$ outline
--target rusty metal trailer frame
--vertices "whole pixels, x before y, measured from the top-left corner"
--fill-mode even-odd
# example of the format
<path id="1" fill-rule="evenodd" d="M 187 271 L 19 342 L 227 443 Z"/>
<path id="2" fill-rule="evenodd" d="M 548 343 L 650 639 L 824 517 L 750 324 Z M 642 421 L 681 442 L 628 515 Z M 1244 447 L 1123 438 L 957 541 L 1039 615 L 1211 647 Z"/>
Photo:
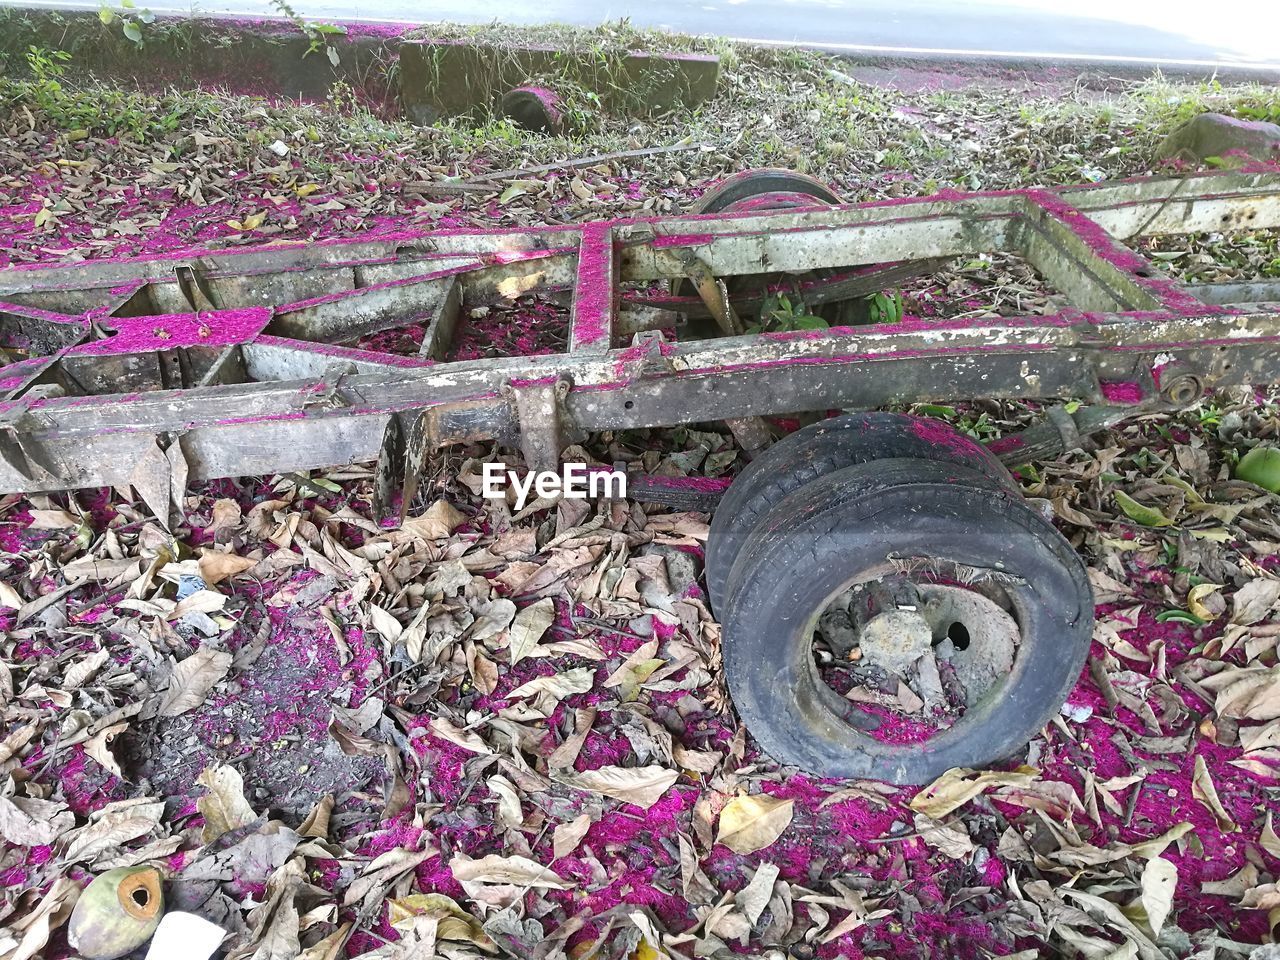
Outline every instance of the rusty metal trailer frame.
<path id="1" fill-rule="evenodd" d="M 521 447 L 531 464 L 549 466 L 569 442 L 586 432 L 914 401 L 968 398 L 1072 398 L 1103 405 L 1093 423 L 1111 422 L 1137 409 L 1191 403 L 1217 385 L 1280 382 L 1280 285 L 1260 283 L 1191 288 L 1165 278 L 1121 242 L 1142 235 L 1280 227 L 1280 171 L 1265 168 L 1054 189 L 961 194 L 863 204 L 494 231 L 408 231 L 371 238 L 194 251 L 131 260 L 22 267 L 0 271 L 0 341 L 10 362 L 0 369 L 0 491 L 29 492 L 130 484 L 163 517 L 190 482 L 377 460 L 380 503 L 412 499 L 424 460 L 436 446 L 488 437 Z M 1022 255 L 1072 305 L 1052 315 L 870 325 L 677 341 L 663 333 L 681 313 L 734 317 L 723 277 L 827 271 L 810 292 L 812 302 L 881 290 L 916 264 L 1000 250 Z M 568 347 L 560 354 L 456 361 L 444 359 L 466 309 L 527 294 L 553 297 L 568 305 Z M 385 354 L 349 345 L 370 333 L 418 322 L 427 323 L 418 357 Z M 666 292 L 683 277 L 701 297 Z"/>

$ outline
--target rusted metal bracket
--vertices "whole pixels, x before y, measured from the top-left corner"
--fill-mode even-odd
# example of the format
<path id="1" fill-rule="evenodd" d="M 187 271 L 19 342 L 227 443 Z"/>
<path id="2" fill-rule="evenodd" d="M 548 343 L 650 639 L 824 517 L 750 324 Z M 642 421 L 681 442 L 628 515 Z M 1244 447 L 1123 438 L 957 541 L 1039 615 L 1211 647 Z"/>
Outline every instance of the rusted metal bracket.
<path id="1" fill-rule="evenodd" d="M 213 310 L 218 308 L 212 297 L 212 292 L 207 282 L 201 274 L 190 264 L 180 264 L 173 267 L 176 281 L 185 301 L 193 311 Z"/>
<path id="2" fill-rule="evenodd" d="M 533 470 L 554 470 L 559 463 L 561 451 L 571 443 L 586 435 L 574 430 L 565 409 L 565 401 L 570 391 L 570 381 L 564 377 L 551 382 L 513 383 L 506 386 L 503 391 L 514 403 L 520 439 L 520 448 L 527 466 Z"/>
<path id="3" fill-rule="evenodd" d="M 723 280 L 716 277 L 708 264 L 699 258 L 692 250 L 683 258 L 686 271 L 704 305 L 726 336 L 734 336 L 743 333 L 745 328 L 740 318 L 731 303 L 727 286 Z"/>
<path id="4" fill-rule="evenodd" d="M 28 481 L 56 478 L 58 474 L 55 464 L 47 458 L 38 441 L 32 437 L 40 423 L 24 406 L 19 405 L 0 412 L 0 459 L 14 471 Z"/>

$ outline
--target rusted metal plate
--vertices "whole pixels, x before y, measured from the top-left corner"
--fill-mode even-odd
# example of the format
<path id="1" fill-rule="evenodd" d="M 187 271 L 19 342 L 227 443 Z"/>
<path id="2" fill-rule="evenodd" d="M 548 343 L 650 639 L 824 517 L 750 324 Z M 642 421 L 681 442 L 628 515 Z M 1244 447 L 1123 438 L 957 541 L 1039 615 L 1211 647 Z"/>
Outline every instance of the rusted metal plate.
<path id="1" fill-rule="evenodd" d="M 132 482 L 134 463 L 179 456 L 185 480 L 304 469 L 382 458 L 379 487 L 387 497 L 434 444 L 486 436 L 523 447 L 543 461 L 581 431 L 657 426 L 830 408 L 981 396 L 1181 403 L 1218 384 L 1280 381 L 1280 314 L 1250 297 L 1272 290 L 1198 291 L 1165 279 L 1107 232 L 1122 236 L 1243 224 L 1252 229 L 1280 225 L 1280 173 L 1220 173 L 1073 188 L 946 196 L 860 205 L 729 213 L 502 231 L 407 232 L 371 240 L 194 252 L 112 263 L 0 270 L 0 491 L 36 491 Z M 692 268 L 719 292 L 725 277 L 833 271 L 814 288 L 836 297 L 863 290 L 868 277 L 904 276 L 934 258 L 999 251 L 1023 255 L 1073 305 L 1049 316 L 896 323 L 679 341 L 654 330 L 679 299 L 661 291 Z M 543 296 L 569 306 L 569 348 L 562 354 L 447 361 L 461 310 L 527 295 Z M 372 333 L 410 325 L 426 330 L 415 352 L 389 353 L 358 342 Z"/>

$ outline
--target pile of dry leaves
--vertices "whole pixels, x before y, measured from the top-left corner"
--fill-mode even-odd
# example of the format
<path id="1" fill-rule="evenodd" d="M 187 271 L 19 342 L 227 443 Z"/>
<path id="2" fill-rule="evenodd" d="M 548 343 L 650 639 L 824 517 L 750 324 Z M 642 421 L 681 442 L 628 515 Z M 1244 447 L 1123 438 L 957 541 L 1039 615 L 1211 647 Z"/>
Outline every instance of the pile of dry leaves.
<path id="1" fill-rule="evenodd" d="M 1280 913 L 1274 877 L 1280 850 L 1272 818 L 1280 744 L 1279 526 L 1275 496 L 1225 476 L 1222 450 L 1278 432 L 1273 408 L 1250 402 L 1142 422 L 1094 451 L 1027 473 L 1029 495 L 1047 498 L 1090 561 L 1100 615 L 1090 667 L 1056 721 L 1006 771 L 953 771 L 923 791 L 809 778 L 776 768 L 736 723 L 717 672 L 719 632 L 695 578 L 707 517 L 624 502 L 536 501 L 520 512 L 478 496 L 481 448 L 459 463 L 445 495 L 394 531 L 369 521 L 370 476 L 360 471 L 214 484 L 187 499 L 187 525 L 169 534 L 123 491 L 3 501 L 5 789 L 0 801 L 7 957 L 58 955 L 62 923 L 81 883 L 110 866 L 150 862 L 166 869 L 169 907 L 193 910 L 224 926 L 235 958 L 370 956 L 709 956 L 770 948 L 791 956 L 988 956 L 1051 944 L 1068 956 L 1230 956 L 1264 940 Z M 690 431 L 679 437 L 617 436 L 606 453 L 675 477 L 732 448 L 718 433 Z M 672 456 L 652 449 L 655 440 L 685 440 Z"/>

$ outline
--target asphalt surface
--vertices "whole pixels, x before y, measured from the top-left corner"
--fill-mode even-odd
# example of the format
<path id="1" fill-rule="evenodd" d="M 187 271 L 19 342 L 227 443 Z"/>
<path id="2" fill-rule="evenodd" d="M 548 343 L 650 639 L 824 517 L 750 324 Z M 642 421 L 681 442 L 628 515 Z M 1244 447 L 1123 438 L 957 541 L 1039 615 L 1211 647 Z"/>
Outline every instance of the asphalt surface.
<path id="1" fill-rule="evenodd" d="M 1280 71 L 1280 4 L 1274 0 L 1249 0 L 1217 6 L 1185 0 L 995 0 L 974 3 L 933 0 L 646 0 L 642 3 L 631 0 L 485 0 L 439 0 L 425 4 L 411 0 L 291 0 L 301 15 L 323 20 L 422 23 L 449 21 L 471 23 L 498 21 L 515 24 L 560 23 L 588 26 L 625 17 L 637 26 L 782 44 L 794 44 L 847 53 L 946 60 L 962 57 L 1060 62 L 1103 63 L 1272 72 Z M 194 8 L 204 15 L 277 16 L 269 0 L 211 0 Z M 50 0 L 21 4 L 12 5 L 97 10 L 98 0 Z M 155 13 L 191 13 L 190 0 L 155 0 L 148 6 Z"/>

